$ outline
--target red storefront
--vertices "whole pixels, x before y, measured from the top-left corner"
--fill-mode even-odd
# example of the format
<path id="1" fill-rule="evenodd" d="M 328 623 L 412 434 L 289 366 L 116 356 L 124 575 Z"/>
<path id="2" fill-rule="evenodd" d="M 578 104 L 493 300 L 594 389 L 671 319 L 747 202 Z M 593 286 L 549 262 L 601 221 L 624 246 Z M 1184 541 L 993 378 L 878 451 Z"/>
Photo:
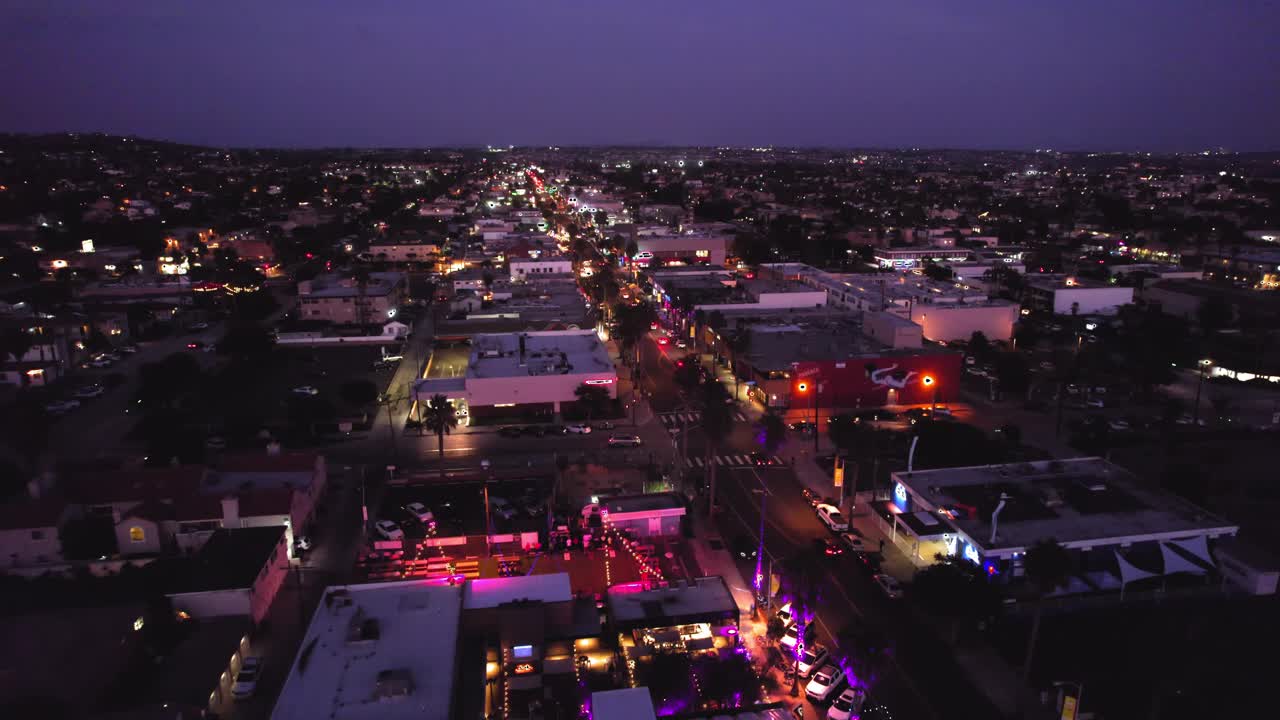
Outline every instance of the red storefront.
<path id="1" fill-rule="evenodd" d="M 809 361 L 796 363 L 790 376 L 791 408 L 803 408 L 814 402 L 812 393 L 817 392 L 817 407 L 824 409 L 872 408 L 887 405 L 908 405 L 950 401 L 958 396 L 962 364 L 962 354 L 953 352 L 923 352 L 851 358 L 843 361 Z"/>

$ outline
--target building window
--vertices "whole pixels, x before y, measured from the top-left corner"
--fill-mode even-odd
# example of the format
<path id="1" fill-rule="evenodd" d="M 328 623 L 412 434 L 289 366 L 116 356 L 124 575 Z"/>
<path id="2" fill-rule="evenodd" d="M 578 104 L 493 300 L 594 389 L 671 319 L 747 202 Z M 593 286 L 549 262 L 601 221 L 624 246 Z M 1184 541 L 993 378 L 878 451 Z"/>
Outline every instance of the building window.
<path id="1" fill-rule="evenodd" d="M 130 541 L 134 543 L 141 543 L 146 541 L 146 536 L 145 531 L 142 527 L 134 526 L 129 529 Z"/>

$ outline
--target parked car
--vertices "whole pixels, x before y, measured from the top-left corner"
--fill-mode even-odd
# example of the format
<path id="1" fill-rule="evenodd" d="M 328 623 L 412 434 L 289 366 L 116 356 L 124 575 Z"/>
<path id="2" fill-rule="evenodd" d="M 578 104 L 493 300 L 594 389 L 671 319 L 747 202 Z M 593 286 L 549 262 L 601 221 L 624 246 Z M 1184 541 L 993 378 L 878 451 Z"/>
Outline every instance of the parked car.
<path id="1" fill-rule="evenodd" d="M 889 575 L 880 573 L 873 576 L 873 580 L 879 588 L 883 591 L 885 595 L 891 599 L 900 599 L 903 595 L 902 586 L 896 579 Z"/>
<path id="2" fill-rule="evenodd" d="M 588 434 L 592 432 L 592 429 L 590 425 L 585 423 L 573 423 L 565 426 L 567 431 L 572 434 Z"/>
<path id="3" fill-rule="evenodd" d="M 316 396 L 319 394 L 319 390 L 313 386 L 305 385 L 303 386 L 294 387 L 291 392 L 298 395 L 307 396 Z"/>
<path id="4" fill-rule="evenodd" d="M 781 645 L 789 650 L 794 648 L 798 641 L 799 625 L 794 623 L 789 625 L 780 641 Z"/>
<path id="5" fill-rule="evenodd" d="M 198 340 L 193 340 L 186 343 L 186 348 L 190 350 L 203 350 L 205 347 L 205 342 Z"/>
<path id="6" fill-rule="evenodd" d="M 504 426 L 499 429 L 498 433 L 504 437 L 515 438 L 520 437 L 523 433 L 521 428 L 517 426 Z"/>
<path id="7" fill-rule="evenodd" d="M 611 447 L 639 447 L 643 444 L 641 440 L 637 435 L 615 433 L 608 438 L 608 445 Z"/>
<path id="8" fill-rule="evenodd" d="M 865 552 L 868 550 L 865 545 L 862 538 L 852 533 L 846 532 L 839 535 L 840 540 L 844 543 L 847 548 L 855 552 Z"/>
<path id="9" fill-rule="evenodd" d="M 410 502 L 403 506 L 404 510 L 424 525 L 430 527 L 435 525 L 435 518 L 433 513 L 421 502 Z"/>
<path id="10" fill-rule="evenodd" d="M 395 522 L 388 520 L 380 520 L 375 525 L 375 532 L 385 540 L 404 540 L 404 532 Z"/>
<path id="11" fill-rule="evenodd" d="M 1126 420 L 1122 419 L 1113 419 L 1108 422 L 1109 428 L 1114 431 L 1121 432 L 1129 431 L 1131 427 L 1130 423 Z"/>
<path id="12" fill-rule="evenodd" d="M 491 512 L 496 516 L 508 521 L 513 519 L 516 515 L 516 511 L 513 505 L 507 500 L 501 497 L 491 496 L 490 501 Z"/>
<path id="13" fill-rule="evenodd" d="M 1100 408 L 1105 408 L 1105 403 L 1103 399 L 1099 398 L 1092 397 L 1085 400 L 1085 404 L 1087 407 Z"/>
<path id="14" fill-rule="evenodd" d="M 847 532 L 849 529 L 848 521 L 835 506 L 827 504 L 819 504 L 816 508 L 819 520 L 832 532 Z"/>
<path id="15" fill-rule="evenodd" d="M 127 354 L 133 354 L 138 352 L 139 349 L 136 345 L 128 344 L 119 347 L 117 351 Z"/>
<path id="16" fill-rule="evenodd" d="M 257 657 L 246 657 L 242 662 L 231 691 L 233 698 L 238 700 L 252 697 L 255 693 L 262 667 L 262 660 Z"/>
<path id="17" fill-rule="evenodd" d="M 827 720 L 856 720 L 860 716 L 866 700 L 866 693 L 862 688 L 848 687 L 833 702 L 827 713 Z"/>
<path id="18" fill-rule="evenodd" d="M 197 322 L 190 325 L 189 329 L 193 331 L 201 331 L 209 329 L 209 324 L 205 322 Z"/>
<path id="19" fill-rule="evenodd" d="M 615 429 L 615 424 L 610 421 L 600 421 L 602 422 L 597 422 L 593 425 L 594 429 L 599 430 L 607 430 L 611 431 Z"/>
<path id="20" fill-rule="evenodd" d="M 804 433 L 814 432 L 816 429 L 815 423 L 804 421 L 791 423 L 787 426 L 793 431 Z"/>
<path id="21" fill-rule="evenodd" d="M 824 702 L 833 696 L 834 692 L 842 685 L 845 679 L 844 671 L 840 668 L 833 664 L 827 664 L 813 674 L 812 678 L 805 688 L 806 696 L 811 702 Z"/>
<path id="22" fill-rule="evenodd" d="M 105 393 L 105 389 L 101 385 L 93 384 L 78 388 L 72 393 L 73 397 L 80 399 L 90 399 L 100 397 Z"/>
<path id="23" fill-rule="evenodd" d="M 227 443 L 224 437 L 218 436 L 211 436 L 205 439 L 205 445 L 206 449 L 217 451 L 225 450 L 227 447 Z"/>
<path id="24" fill-rule="evenodd" d="M 829 652 L 823 645 L 816 643 L 807 645 L 799 661 L 797 668 L 800 677 L 807 678 L 815 668 L 821 667 L 826 663 L 829 658 Z"/>
<path id="25" fill-rule="evenodd" d="M 824 539 L 816 539 L 813 541 L 815 549 L 819 551 L 824 555 L 828 557 L 834 557 L 843 554 L 844 548 L 841 544 L 830 538 Z"/>
<path id="26" fill-rule="evenodd" d="M 80 403 L 75 400 L 55 400 L 45 405 L 45 410 L 50 413 L 57 414 L 65 413 L 80 407 Z"/>
<path id="27" fill-rule="evenodd" d="M 531 425 L 523 427 L 522 434 L 537 437 L 544 437 L 546 434 L 546 428 L 540 425 Z"/>

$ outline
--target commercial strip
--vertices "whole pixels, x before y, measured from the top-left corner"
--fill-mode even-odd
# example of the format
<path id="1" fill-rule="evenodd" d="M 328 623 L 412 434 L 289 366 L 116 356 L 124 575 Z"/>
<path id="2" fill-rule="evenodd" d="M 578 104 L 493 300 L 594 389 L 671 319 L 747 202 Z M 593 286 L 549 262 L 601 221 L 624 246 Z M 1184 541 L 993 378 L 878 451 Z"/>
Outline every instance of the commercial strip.
<path id="1" fill-rule="evenodd" d="M 271 717 L 278 719 L 326 717 L 341 720 L 367 718 L 540 717 L 544 707 L 589 708 L 593 696 L 610 688 L 633 689 L 654 652 L 731 652 L 738 647 L 737 606 L 721 578 L 707 578 L 663 588 L 631 583 L 610 588 L 606 602 L 573 594 L 567 573 L 487 579 L 445 578 L 331 587 L 326 590 L 310 622 Z M 653 711 L 648 691 L 616 698 Z"/>

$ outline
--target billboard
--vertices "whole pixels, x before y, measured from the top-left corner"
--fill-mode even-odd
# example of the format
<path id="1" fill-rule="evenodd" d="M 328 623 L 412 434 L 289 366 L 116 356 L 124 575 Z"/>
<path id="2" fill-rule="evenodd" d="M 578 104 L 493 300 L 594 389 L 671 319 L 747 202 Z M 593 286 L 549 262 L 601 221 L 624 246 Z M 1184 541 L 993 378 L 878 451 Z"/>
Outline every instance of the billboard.
<path id="1" fill-rule="evenodd" d="M 913 355 L 907 354 L 851 358 L 845 361 L 800 362 L 793 365 L 792 404 L 813 402 L 805 395 L 816 386 L 818 392 L 817 405 L 821 408 L 852 409 L 862 407 L 870 408 L 888 405 L 928 404 L 934 402 L 946 402 L 958 397 L 962 360 L 961 353 L 945 352 L 930 352 Z M 806 384 L 806 391 L 799 391 L 797 385 L 803 380 Z"/>

